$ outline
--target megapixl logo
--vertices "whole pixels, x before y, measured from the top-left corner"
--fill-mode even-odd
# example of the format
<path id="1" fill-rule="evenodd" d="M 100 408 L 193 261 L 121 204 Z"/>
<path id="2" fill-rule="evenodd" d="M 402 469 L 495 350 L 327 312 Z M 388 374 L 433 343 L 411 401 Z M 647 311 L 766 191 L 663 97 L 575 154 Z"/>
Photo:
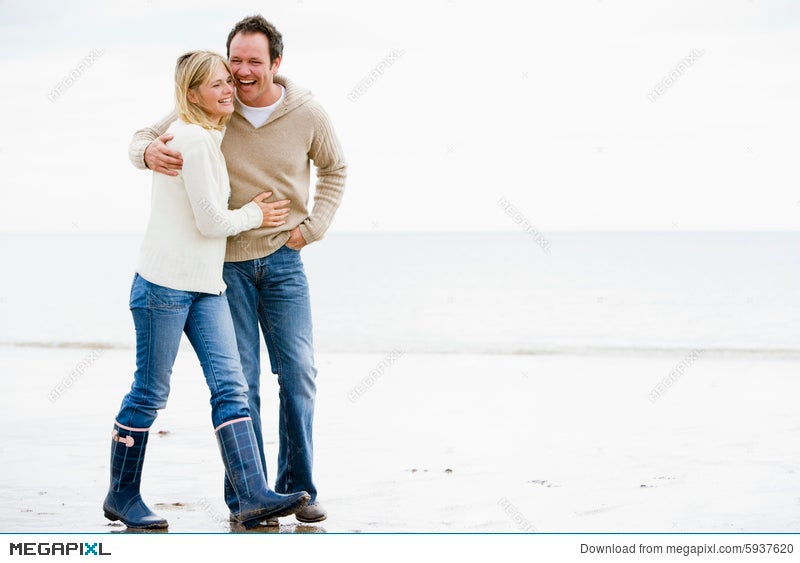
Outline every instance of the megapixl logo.
<path id="1" fill-rule="evenodd" d="M 73 555 L 86 556 L 91 555 L 104 556 L 111 555 L 111 553 L 104 551 L 102 542 L 92 543 L 87 542 L 77 543 L 23 543 L 19 543 L 10 543 L 10 555 L 21 555 L 25 556 L 36 555 Z"/>

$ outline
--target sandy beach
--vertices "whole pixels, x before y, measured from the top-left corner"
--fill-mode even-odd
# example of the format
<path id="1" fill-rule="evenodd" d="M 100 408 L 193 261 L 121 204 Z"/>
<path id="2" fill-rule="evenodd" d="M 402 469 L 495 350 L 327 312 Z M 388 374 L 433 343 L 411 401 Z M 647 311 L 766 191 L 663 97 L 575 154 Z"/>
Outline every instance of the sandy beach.
<path id="1" fill-rule="evenodd" d="M 292 516 L 281 520 L 280 532 L 796 532 L 800 527 L 800 493 L 796 484 L 800 467 L 800 418 L 796 406 L 799 359 L 705 353 L 675 376 L 675 368 L 691 353 L 566 355 L 426 355 L 387 350 L 385 354 L 320 354 L 315 434 L 317 486 L 330 519 L 318 525 L 298 525 Z M 0 518 L 1 532 L 113 532 L 125 529 L 104 519 L 100 506 L 108 485 L 109 439 L 113 417 L 130 383 L 133 361 L 132 349 L 17 347 L 3 347 L 0 362 L 13 383 L 0 395 L 3 471 Z M 230 528 L 222 494 L 222 467 L 211 426 L 207 391 L 194 352 L 184 346 L 175 367 L 170 403 L 153 427 L 142 484 L 144 500 L 169 520 L 171 532 L 228 532 Z M 271 483 L 275 475 L 277 383 L 267 375 L 263 383 L 265 438 Z M 655 399 L 651 390 L 668 379 L 669 383 Z"/>

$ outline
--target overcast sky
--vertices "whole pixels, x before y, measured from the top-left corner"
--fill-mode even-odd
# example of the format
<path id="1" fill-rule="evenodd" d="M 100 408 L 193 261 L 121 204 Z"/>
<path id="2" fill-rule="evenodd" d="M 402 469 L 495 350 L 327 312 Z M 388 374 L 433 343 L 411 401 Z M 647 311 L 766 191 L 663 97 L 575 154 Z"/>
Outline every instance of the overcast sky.
<path id="1" fill-rule="evenodd" d="M 800 2 L 759 0 L 695 1 L 587 0 L 560 2 L 474 2 L 461 0 L 341 2 L 298 0 L 272 2 L 119 0 L 112 1 L 0 0 L 0 106 L 4 117 L 0 135 L 0 230 L 7 232 L 142 232 L 149 212 L 150 173 L 133 170 L 126 157 L 130 135 L 172 109 L 172 68 L 178 54 L 202 47 L 224 53 L 226 35 L 236 20 L 259 11 L 281 29 L 286 43 L 281 72 L 312 91 L 331 116 L 350 163 L 346 194 L 332 231 L 512 231 L 520 228 L 497 202 L 503 199 L 539 230 L 796 230 L 800 224 L 800 189 L 797 154 L 800 147 Z M 356 99 L 352 89 L 385 59 L 384 72 Z M 84 61 L 80 76 L 65 89 L 61 81 Z"/>

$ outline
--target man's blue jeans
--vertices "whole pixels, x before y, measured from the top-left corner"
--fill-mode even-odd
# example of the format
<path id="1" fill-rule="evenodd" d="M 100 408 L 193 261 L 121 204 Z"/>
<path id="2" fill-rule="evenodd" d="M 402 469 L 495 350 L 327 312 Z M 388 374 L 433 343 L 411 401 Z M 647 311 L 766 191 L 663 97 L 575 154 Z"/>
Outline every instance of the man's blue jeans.
<path id="1" fill-rule="evenodd" d="M 226 296 L 170 289 L 150 282 L 136 274 L 131 288 L 130 305 L 136 332 L 136 370 L 130 392 L 124 397 L 116 421 L 122 425 L 138 429 L 148 429 L 157 417 L 157 411 L 166 406 L 170 388 L 170 377 L 181 339 L 181 334 L 185 332 L 199 359 L 211 394 L 212 420 L 214 428 L 229 420 L 250 416 L 247 399 L 247 387 L 239 359 L 234 329 Z"/>
<path id="2" fill-rule="evenodd" d="M 310 298 L 307 280 L 300 252 L 283 246 L 271 255 L 262 258 L 240 262 L 226 262 L 223 270 L 242 365 L 247 385 L 250 411 L 265 473 L 266 468 L 260 412 L 260 325 L 269 355 L 272 372 L 277 375 L 279 387 L 279 433 L 278 470 L 274 491 L 284 494 L 305 491 L 311 495 L 311 503 L 315 502 L 317 492 L 312 479 L 313 451 L 312 431 L 316 390 Z M 236 498 L 225 498 L 230 503 Z"/>

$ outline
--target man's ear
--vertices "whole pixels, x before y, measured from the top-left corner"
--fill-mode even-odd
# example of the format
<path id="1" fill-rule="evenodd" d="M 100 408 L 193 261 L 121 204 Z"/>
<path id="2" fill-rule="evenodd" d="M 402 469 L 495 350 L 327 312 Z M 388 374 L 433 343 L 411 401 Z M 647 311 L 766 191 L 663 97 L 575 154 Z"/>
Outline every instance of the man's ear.
<path id="1" fill-rule="evenodd" d="M 280 56 L 273 59 L 271 66 L 270 71 L 273 74 L 278 74 L 278 72 L 282 59 Z"/>

